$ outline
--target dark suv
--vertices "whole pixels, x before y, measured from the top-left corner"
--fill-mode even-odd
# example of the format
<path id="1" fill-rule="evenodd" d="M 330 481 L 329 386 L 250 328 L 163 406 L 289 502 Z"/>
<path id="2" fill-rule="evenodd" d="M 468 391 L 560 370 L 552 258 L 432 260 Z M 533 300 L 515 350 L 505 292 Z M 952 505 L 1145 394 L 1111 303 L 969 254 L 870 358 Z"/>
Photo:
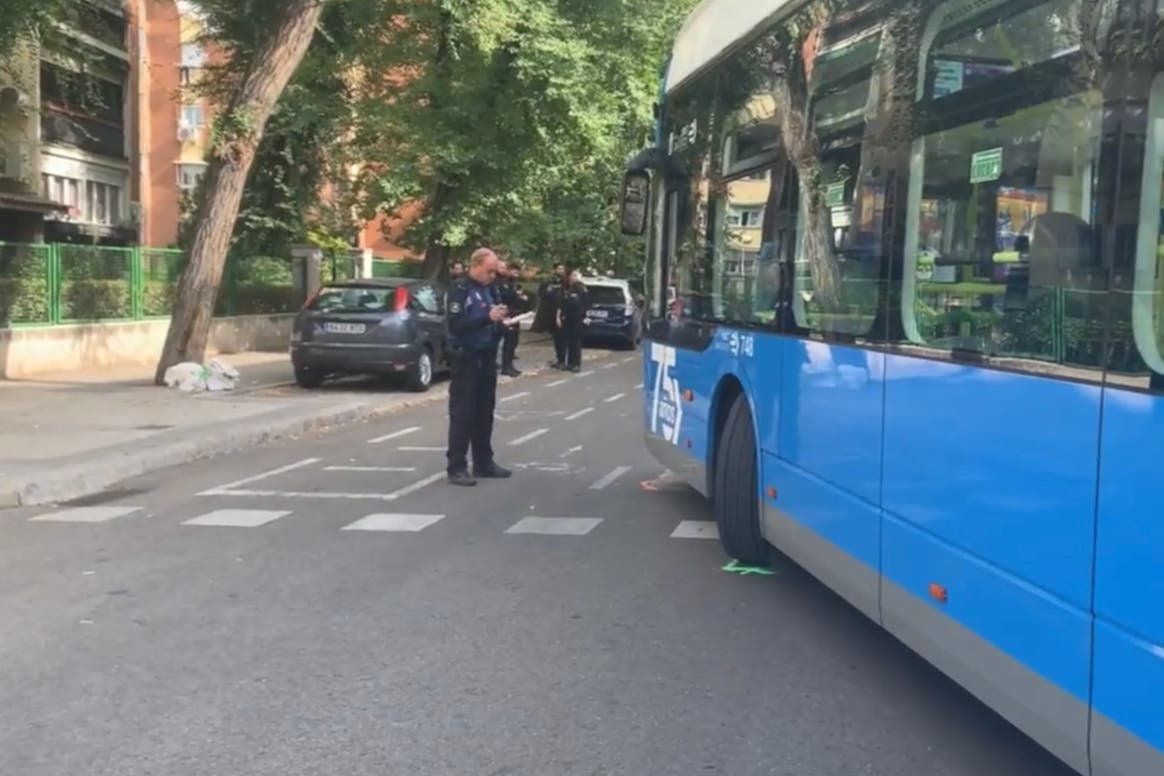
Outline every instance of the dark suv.
<path id="1" fill-rule="evenodd" d="M 411 391 L 427 391 L 436 371 L 447 367 L 446 349 L 447 345 L 443 286 L 429 281 L 384 278 L 339 282 L 326 285 L 304 305 L 294 321 L 291 345 L 291 357 L 297 383 L 304 388 L 318 388 L 327 377 L 360 374 L 404 375 Z"/>
<path id="2" fill-rule="evenodd" d="M 640 339 L 642 312 L 626 280 L 601 277 L 582 278 L 588 292 L 590 305 L 587 315 L 589 323 L 583 333 L 587 341 L 607 341 L 616 342 L 626 348 L 635 348 Z"/>

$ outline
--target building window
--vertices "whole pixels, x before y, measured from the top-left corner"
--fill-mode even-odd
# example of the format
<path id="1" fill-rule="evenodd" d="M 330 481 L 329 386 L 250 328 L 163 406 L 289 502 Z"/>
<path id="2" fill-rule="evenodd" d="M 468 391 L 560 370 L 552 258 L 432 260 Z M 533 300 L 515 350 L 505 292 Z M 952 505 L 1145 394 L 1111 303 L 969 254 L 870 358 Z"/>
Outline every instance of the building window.
<path id="1" fill-rule="evenodd" d="M 201 129 L 204 125 L 204 116 L 202 106 L 198 104 L 188 104 L 182 106 L 181 128 L 194 129 Z"/>
<path id="2" fill-rule="evenodd" d="M 177 175 L 179 188 L 183 191 L 191 191 L 197 188 L 205 173 L 206 168 L 206 164 L 193 164 L 186 163 L 178 165 Z"/>
<path id="3" fill-rule="evenodd" d="M 726 217 L 727 226 L 745 228 L 757 228 L 761 227 L 763 219 L 763 208 L 729 208 Z M 754 180 L 750 176 L 745 180 Z"/>
<path id="4" fill-rule="evenodd" d="M 80 193 L 83 188 L 83 182 L 75 179 L 46 174 L 42 174 L 42 192 L 45 198 L 57 203 L 68 206 L 71 210 L 71 215 L 77 215 L 83 211 Z"/>
<path id="5" fill-rule="evenodd" d="M 183 43 L 182 47 L 179 74 L 181 86 L 191 86 L 197 79 L 198 72 L 205 67 L 205 53 L 203 47 L 197 43 Z"/>
<path id="6" fill-rule="evenodd" d="M 181 67 L 188 69 L 200 69 L 204 67 L 205 61 L 205 56 L 204 51 L 201 45 L 197 43 L 183 43 L 181 50 Z"/>

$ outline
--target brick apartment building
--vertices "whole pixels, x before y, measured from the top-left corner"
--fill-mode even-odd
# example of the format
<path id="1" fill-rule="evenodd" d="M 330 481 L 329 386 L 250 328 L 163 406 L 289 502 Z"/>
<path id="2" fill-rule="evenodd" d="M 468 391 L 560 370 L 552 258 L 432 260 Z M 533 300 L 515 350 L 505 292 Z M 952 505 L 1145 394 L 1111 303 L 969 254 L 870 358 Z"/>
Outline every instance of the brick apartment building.
<path id="1" fill-rule="evenodd" d="M 167 247 L 176 243 L 184 196 L 195 188 L 202 176 L 215 108 L 192 89 L 215 52 L 203 45 L 203 30 L 195 4 L 179 0 L 87 0 L 93 12 L 86 16 L 85 29 L 65 29 L 70 45 L 51 51 L 29 43 L 22 46 L 0 74 L 0 242 L 70 242 Z M 377 221 L 360 229 L 354 248 L 367 249 L 379 258 L 403 258 L 407 254 L 390 241 L 401 226 Z"/>

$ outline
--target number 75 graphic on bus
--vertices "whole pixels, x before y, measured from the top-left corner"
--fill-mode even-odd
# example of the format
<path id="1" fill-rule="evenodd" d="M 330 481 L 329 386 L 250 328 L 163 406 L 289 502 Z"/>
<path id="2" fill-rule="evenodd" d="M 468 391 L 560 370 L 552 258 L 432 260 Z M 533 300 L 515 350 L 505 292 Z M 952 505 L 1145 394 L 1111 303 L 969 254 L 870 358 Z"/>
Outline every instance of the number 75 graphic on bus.
<path id="1" fill-rule="evenodd" d="M 678 381 L 672 376 L 672 371 L 676 365 L 677 356 L 675 348 L 651 343 L 650 360 L 655 366 L 655 371 L 652 390 L 651 433 L 661 436 L 671 444 L 678 445 L 682 418 L 682 409 Z"/>

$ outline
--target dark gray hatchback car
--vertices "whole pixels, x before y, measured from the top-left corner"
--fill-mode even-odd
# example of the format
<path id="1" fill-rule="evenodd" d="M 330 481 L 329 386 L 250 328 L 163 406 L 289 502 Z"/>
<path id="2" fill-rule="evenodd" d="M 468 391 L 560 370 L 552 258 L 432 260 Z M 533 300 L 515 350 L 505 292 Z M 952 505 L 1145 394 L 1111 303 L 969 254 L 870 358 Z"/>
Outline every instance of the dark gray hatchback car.
<path id="1" fill-rule="evenodd" d="M 412 391 L 427 391 L 436 372 L 447 370 L 447 343 L 444 287 L 434 282 L 408 279 L 384 278 L 339 282 L 326 285 L 304 305 L 294 321 L 291 346 L 291 357 L 297 383 L 304 388 L 318 388 L 327 377 L 361 374 L 402 375 Z"/>

